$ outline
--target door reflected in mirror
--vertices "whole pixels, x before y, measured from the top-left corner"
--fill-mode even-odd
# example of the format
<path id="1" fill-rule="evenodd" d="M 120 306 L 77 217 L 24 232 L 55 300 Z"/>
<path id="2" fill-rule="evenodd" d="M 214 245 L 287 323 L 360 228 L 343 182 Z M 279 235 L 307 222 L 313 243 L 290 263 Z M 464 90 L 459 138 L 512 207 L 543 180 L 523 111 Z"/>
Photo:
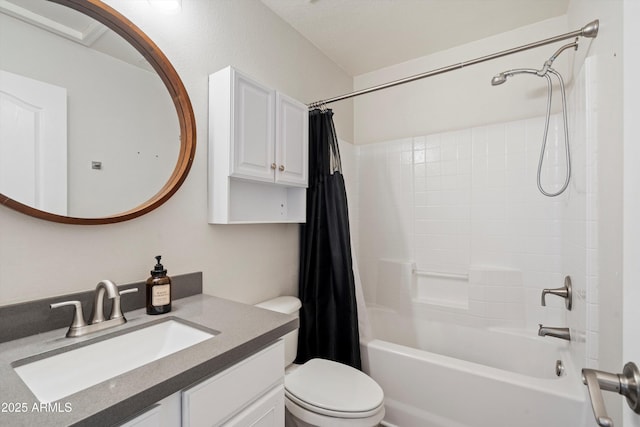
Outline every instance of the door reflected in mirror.
<path id="1" fill-rule="evenodd" d="M 180 124 L 172 98 L 162 80 L 143 56 L 120 36 L 97 21 L 75 10 L 43 0 L 8 0 L 0 3 L 0 193 L 24 205 L 60 216 L 82 218 L 103 218 L 130 211 L 152 199 L 170 180 L 178 164 L 181 152 Z"/>

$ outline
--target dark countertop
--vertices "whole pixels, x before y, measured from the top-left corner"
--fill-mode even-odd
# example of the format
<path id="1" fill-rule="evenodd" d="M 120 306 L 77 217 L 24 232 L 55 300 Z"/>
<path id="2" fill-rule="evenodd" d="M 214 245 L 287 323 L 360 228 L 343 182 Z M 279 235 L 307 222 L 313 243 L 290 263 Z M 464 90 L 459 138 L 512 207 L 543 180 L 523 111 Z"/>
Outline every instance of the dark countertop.
<path id="1" fill-rule="evenodd" d="M 65 338 L 66 327 L 0 344 L 0 426 L 64 426 L 69 425 L 106 426 L 118 424 L 167 396 L 179 391 L 206 377 L 223 370 L 263 348 L 297 327 L 299 321 L 294 317 L 215 297 L 201 294 L 172 301 L 172 311 L 166 315 L 150 316 L 142 309 L 124 313 L 129 323 L 79 338 Z M 221 332 L 212 338 L 69 396 L 42 408 L 33 394 L 13 369 L 13 363 L 42 353 L 59 350 L 70 345 L 103 339 L 126 330 L 140 327 L 168 317 L 181 319 Z M 122 348 L 114 348 L 113 352 L 127 352 Z M 24 408 L 24 413 L 15 411 Z"/>

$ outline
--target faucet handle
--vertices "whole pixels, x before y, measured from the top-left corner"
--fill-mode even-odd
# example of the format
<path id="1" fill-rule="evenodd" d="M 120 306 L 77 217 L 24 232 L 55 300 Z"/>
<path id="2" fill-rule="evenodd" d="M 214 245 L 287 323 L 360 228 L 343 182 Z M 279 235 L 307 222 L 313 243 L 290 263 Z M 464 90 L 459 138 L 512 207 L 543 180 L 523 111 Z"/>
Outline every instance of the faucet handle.
<path id="1" fill-rule="evenodd" d="M 137 293 L 139 288 L 130 288 L 118 292 L 118 296 L 113 299 L 113 305 L 110 317 L 110 319 L 114 319 L 123 318 L 124 316 L 121 310 L 120 300 L 120 296 L 131 293 Z"/>
<path id="2" fill-rule="evenodd" d="M 67 336 L 71 333 L 72 329 L 75 329 L 86 326 L 86 323 L 83 314 L 82 307 L 80 301 L 64 301 L 62 302 L 49 304 L 51 309 L 66 306 L 74 306 L 74 316 L 71 324 L 68 331 Z"/>
<path id="3" fill-rule="evenodd" d="M 568 311 L 572 310 L 572 285 L 570 276 L 566 276 L 564 280 L 564 286 L 560 288 L 552 289 L 543 289 L 541 297 L 541 305 L 546 306 L 545 296 L 548 294 L 559 296 L 565 299 L 565 305 Z"/>
<path id="4" fill-rule="evenodd" d="M 133 293 L 137 293 L 138 292 L 138 288 L 137 288 L 133 287 L 135 288 L 130 288 L 125 290 L 119 291 L 119 295 L 121 296 L 125 294 Z"/>

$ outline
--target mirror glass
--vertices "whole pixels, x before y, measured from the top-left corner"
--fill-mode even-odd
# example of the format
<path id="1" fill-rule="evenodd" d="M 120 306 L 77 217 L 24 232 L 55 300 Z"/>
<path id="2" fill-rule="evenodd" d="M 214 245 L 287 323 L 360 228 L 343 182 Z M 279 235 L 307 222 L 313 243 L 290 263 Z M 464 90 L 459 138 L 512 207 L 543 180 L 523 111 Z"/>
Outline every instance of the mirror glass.
<path id="1" fill-rule="evenodd" d="M 175 178 L 182 151 L 181 126 L 172 97 L 163 81 L 142 54 L 116 33 L 91 17 L 63 5 L 44 0 L 1 0 L 0 5 L 0 193 L 21 204 L 62 217 L 85 218 L 103 218 L 133 211 L 139 206 L 145 206 Z"/>

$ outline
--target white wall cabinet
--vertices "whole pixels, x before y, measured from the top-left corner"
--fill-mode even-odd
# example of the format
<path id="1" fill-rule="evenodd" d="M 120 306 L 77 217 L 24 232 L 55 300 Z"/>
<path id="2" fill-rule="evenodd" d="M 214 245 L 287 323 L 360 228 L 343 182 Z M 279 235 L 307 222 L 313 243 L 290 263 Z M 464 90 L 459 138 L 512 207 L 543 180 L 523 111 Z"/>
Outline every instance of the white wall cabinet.
<path id="1" fill-rule="evenodd" d="M 209 76 L 209 223 L 304 222 L 306 217 L 306 189 L 308 182 L 308 110 L 306 105 L 284 94 L 277 92 L 246 76 L 232 67 L 228 67 Z"/>
<path id="2" fill-rule="evenodd" d="M 237 427 L 284 427 L 285 412 L 284 393 L 284 347 L 283 340 L 277 342 L 229 368 L 190 387 L 165 398 L 141 414 L 121 425 L 121 427 L 209 427 L 214 426 Z"/>

